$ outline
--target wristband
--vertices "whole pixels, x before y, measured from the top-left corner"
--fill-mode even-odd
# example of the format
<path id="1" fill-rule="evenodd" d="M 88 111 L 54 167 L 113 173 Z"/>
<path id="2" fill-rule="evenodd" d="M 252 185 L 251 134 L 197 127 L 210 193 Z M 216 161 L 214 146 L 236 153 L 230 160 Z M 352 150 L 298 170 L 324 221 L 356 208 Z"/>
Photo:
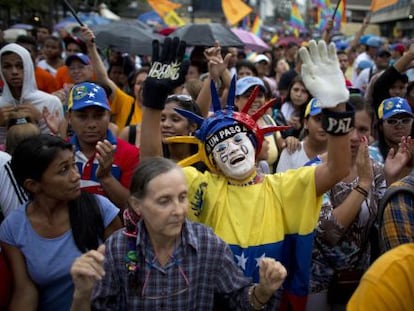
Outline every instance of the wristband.
<path id="1" fill-rule="evenodd" d="M 342 136 L 347 134 L 353 129 L 354 123 L 354 110 L 351 105 L 347 104 L 347 111 L 341 112 L 332 111 L 328 109 L 322 109 L 322 127 L 325 131 L 327 133 L 334 136 Z"/>
<path id="2" fill-rule="evenodd" d="M 363 188 L 359 185 L 356 185 L 353 189 L 360 193 L 362 195 L 366 198 L 368 197 L 368 191 Z"/>

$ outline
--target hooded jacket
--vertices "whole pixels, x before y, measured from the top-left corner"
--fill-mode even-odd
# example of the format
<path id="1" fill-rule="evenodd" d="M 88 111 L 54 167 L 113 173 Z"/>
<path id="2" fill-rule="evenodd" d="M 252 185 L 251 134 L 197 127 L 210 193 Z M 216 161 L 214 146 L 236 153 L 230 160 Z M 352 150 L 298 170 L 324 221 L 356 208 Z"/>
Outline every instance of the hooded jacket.
<path id="1" fill-rule="evenodd" d="M 3 70 L 0 70 L 0 74 L 1 78 L 4 82 L 3 92 L 0 98 L 0 108 L 10 105 L 15 105 L 16 107 L 20 104 L 26 103 L 30 103 L 33 105 L 42 113 L 44 106 L 48 109 L 51 114 L 55 114 L 58 113 L 59 117 L 59 121 L 63 119 L 63 108 L 58 97 L 38 90 L 35 78 L 34 67 L 29 52 L 24 48 L 18 44 L 10 43 L 3 47 L 0 51 L 0 63 L 4 53 L 9 52 L 15 53 L 22 59 L 24 75 L 21 96 L 20 98 L 14 98 L 9 87 L 7 82 L 4 77 Z M 51 133 L 43 118 L 38 123 L 41 133 Z M 4 126 L 0 126 L 0 144 L 4 144 L 6 135 L 7 128 Z"/>

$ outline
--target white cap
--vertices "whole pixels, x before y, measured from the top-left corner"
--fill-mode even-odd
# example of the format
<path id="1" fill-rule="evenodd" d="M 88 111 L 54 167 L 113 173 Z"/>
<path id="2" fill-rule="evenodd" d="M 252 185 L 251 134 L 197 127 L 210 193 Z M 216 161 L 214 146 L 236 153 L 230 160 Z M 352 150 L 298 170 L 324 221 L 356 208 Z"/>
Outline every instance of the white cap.
<path id="1" fill-rule="evenodd" d="M 261 54 L 257 55 L 254 59 L 254 63 L 258 63 L 259 62 L 264 61 L 268 63 L 270 63 L 270 59 L 265 55 L 264 54 Z"/>

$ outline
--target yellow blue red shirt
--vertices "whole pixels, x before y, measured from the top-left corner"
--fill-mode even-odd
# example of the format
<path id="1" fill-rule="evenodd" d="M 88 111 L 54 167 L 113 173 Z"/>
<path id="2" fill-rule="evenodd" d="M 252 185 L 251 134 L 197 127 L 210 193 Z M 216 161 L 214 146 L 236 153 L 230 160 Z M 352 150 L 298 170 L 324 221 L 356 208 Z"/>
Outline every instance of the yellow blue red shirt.
<path id="1" fill-rule="evenodd" d="M 190 218 L 211 227 L 217 235 L 230 245 L 235 260 L 246 276 L 253 277 L 254 281 L 258 282 L 259 260 L 263 257 L 272 257 L 282 262 L 288 270 L 288 276 L 284 285 L 285 290 L 282 299 L 282 304 L 287 302 L 293 310 L 303 310 L 306 303 L 306 298 L 308 291 L 313 235 L 319 216 L 322 197 L 316 197 L 315 178 L 315 167 L 305 167 L 281 173 L 270 175 L 264 175 L 263 181 L 252 185 L 242 186 L 230 185 L 226 177 L 208 172 L 201 173 L 192 167 L 184 167 L 189 186 Z"/>

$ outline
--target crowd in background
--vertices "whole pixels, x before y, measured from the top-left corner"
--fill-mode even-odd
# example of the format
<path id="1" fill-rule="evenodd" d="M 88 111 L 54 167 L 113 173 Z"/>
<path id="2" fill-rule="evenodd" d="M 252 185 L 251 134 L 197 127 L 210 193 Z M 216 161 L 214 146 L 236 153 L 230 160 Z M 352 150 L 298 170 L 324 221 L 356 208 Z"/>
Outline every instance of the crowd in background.
<path id="1" fill-rule="evenodd" d="M 57 37 L 46 27 L 39 27 L 33 36 L 19 36 L 14 43 L 0 43 L 2 93 L 0 97 L 0 181 L 2 185 L 0 199 L 2 225 L 0 231 L 2 249 L 0 265 L 9 271 L 6 288 L 0 290 L 10 303 L 10 311 L 35 303 L 33 310 L 61 310 L 63 304 L 69 311 L 73 293 L 73 284 L 69 271 L 74 260 L 90 249 L 95 249 L 115 231 L 125 226 L 130 231 L 140 216 L 129 212 L 131 194 L 135 194 L 134 173 L 140 162 L 144 101 L 143 87 L 151 67 L 151 57 L 125 54 L 111 49 L 99 50 L 93 42 L 94 32 L 86 27 L 75 28 L 72 34 L 62 31 Z M 345 46 L 336 41 L 336 55 L 350 96 L 349 101 L 355 112 L 353 130 L 348 133 L 351 157 L 348 175 L 323 194 L 318 223 L 312 234 L 313 246 L 307 278 L 309 283 L 306 310 L 344 310 L 362 277 L 361 284 L 348 306 L 352 311 L 361 308 L 370 300 L 383 299 L 394 310 L 408 310 L 414 306 L 412 284 L 401 283 L 399 271 L 408 278 L 414 266 L 412 244 L 406 245 L 407 251 L 396 250 L 392 253 L 402 267 L 382 281 L 374 272 L 365 274 L 370 267 L 382 272 L 392 261 L 381 258 L 376 262 L 374 230 L 379 230 L 384 241 L 383 252 L 414 241 L 413 196 L 406 195 L 390 201 L 384 213 L 382 227 L 376 228 L 381 199 L 392 184 L 404 183 L 413 185 L 414 143 L 412 139 L 414 126 L 414 46 L 364 34 L 366 21 L 352 41 Z M 178 112 L 177 107 L 205 119 L 214 114 L 210 84 L 215 84 L 223 109 L 231 92 L 231 79 L 236 76 L 234 102 L 236 111 L 241 111 L 249 101 L 251 116 L 270 100 L 275 99 L 256 123 L 262 128 L 269 126 L 287 126 L 280 131 L 265 135 L 260 154 L 256 154 L 256 165 L 260 174 L 277 174 L 306 166 L 317 166 L 328 161 L 328 136 L 322 124 L 322 111 L 319 100 L 308 89 L 302 75 L 303 60 L 298 52 L 301 47 L 308 48 L 308 42 L 291 41 L 285 44 L 273 44 L 269 50 L 259 53 L 228 47 L 187 47 L 183 61 L 189 67 L 183 84 L 178 85 L 162 104 L 158 128 L 161 134 L 163 156 L 177 163 L 197 153 L 197 145 L 182 142 L 170 143 L 169 138 L 177 136 L 193 136 L 201 124 L 189 120 Z M 386 287 L 394 286 L 402 289 L 404 284 L 412 293 L 400 299 L 406 304 L 399 309 L 385 298 Z M 213 169 L 200 160 L 191 165 L 201 173 Z M 235 294 L 228 300 L 236 306 L 241 298 Z M 330 40 L 329 25 L 324 35 L 325 42 Z M 257 297 L 252 309 L 262 305 Z M 237 290 L 223 281 L 229 291 Z M 344 279 L 353 286 L 342 287 Z M 75 186 L 80 181 L 81 196 Z M 241 275 L 236 284 L 244 284 Z M 225 248 L 222 256 L 230 256 Z M 56 151 L 49 154 L 48 147 Z"/>

